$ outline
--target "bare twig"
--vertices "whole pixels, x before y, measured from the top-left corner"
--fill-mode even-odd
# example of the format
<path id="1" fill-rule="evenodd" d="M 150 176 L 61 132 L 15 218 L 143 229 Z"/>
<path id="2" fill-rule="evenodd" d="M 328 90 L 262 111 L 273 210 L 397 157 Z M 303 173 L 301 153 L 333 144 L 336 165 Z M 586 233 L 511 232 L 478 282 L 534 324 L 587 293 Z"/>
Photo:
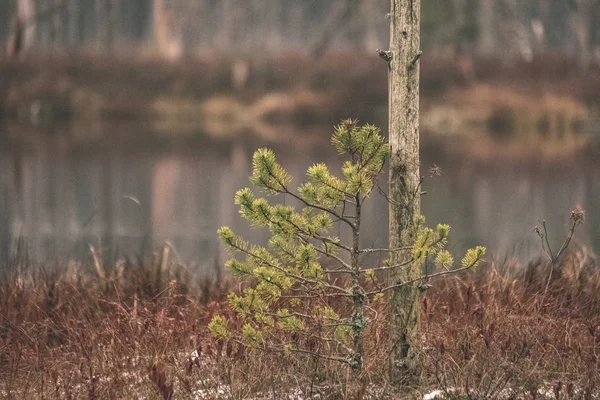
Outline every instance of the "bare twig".
<path id="1" fill-rule="evenodd" d="M 452 270 L 447 271 L 443 271 L 429 275 L 422 276 L 418 278 L 388 286 L 380 290 L 376 291 L 369 292 L 365 295 L 369 296 L 374 295 L 379 293 L 383 293 L 393 289 L 399 288 L 416 282 L 426 280 L 444 275 L 453 274 L 470 269 L 482 259 L 478 257 L 475 261 L 467 266 Z"/>

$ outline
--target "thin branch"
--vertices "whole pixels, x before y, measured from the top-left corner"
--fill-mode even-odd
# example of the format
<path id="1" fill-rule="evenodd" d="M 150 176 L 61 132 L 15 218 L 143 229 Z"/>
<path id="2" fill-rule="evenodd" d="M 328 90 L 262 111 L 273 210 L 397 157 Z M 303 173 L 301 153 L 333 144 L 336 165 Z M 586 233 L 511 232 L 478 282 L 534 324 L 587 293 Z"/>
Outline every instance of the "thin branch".
<path id="1" fill-rule="evenodd" d="M 425 280 L 445 275 L 458 273 L 465 270 L 471 269 L 481 258 L 477 258 L 474 262 L 467 266 L 459 268 L 454 270 L 444 271 L 436 273 L 430 275 L 422 276 L 418 278 L 392 285 L 382 289 L 382 290 L 370 292 L 365 295 L 369 296 L 374 295 L 379 293 L 383 293 L 393 289 L 399 288 L 416 282 Z"/>
<path id="2" fill-rule="evenodd" d="M 568 235 L 557 253 L 555 258 L 551 258 L 551 263 L 550 270 L 542 298 L 542 302 L 548 292 L 556 262 L 568 246 L 575 232 L 578 222 L 574 221 L 572 225 Z M 545 221 L 543 221 L 544 232 L 546 232 L 546 228 Z M 545 233 L 546 241 L 548 243 L 547 237 L 547 233 Z M 549 255 L 552 255 L 551 250 Z"/>
<path id="3" fill-rule="evenodd" d="M 556 255 L 556 259 L 558 259 L 566 249 L 570 243 L 574 235 L 578 222 L 574 222 L 571 228 L 567 237 L 559 250 Z"/>
<path id="4" fill-rule="evenodd" d="M 261 261 L 270 267 L 277 270 L 287 276 L 295 279 L 301 282 L 307 283 L 311 283 L 316 285 L 321 284 L 325 284 L 327 288 L 333 289 L 339 291 L 339 295 L 351 295 L 346 289 L 333 285 L 325 281 L 319 281 L 307 278 L 300 275 L 294 274 L 283 268 L 279 266 L 275 265 L 271 263 L 267 260 L 241 247 L 230 244 L 231 247 L 237 249 L 242 252 L 256 259 Z"/>
<path id="5" fill-rule="evenodd" d="M 300 201 L 306 205 L 306 206 L 320 210 L 329 213 L 337 218 L 341 221 L 345 222 L 348 225 L 354 230 L 354 223 L 347 218 L 341 215 L 333 210 L 317 205 L 310 203 L 294 193 L 290 191 L 283 185 L 281 186 L 285 189 L 285 193 Z"/>
<path id="6" fill-rule="evenodd" d="M 266 352 L 285 353 L 292 352 L 312 355 L 312 356 L 328 360 L 349 364 L 350 362 L 348 359 L 340 357 L 330 356 L 324 355 L 308 350 L 298 348 L 284 349 L 280 349 L 266 346 L 265 344 L 261 346 L 256 346 L 261 350 Z M 238 344 L 243 346 L 247 346 L 243 341 L 238 338 L 231 339 Z"/>
<path id="7" fill-rule="evenodd" d="M 334 338 L 328 338 L 305 332 L 299 330 L 299 334 L 309 338 L 315 338 L 319 340 L 321 340 L 325 342 L 330 342 L 341 347 L 350 354 L 354 354 L 354 350 L 347 346 L 341 342 Z"/>
<path id="8" fill-rule="evenodd" d="M 411 250 L 412 250 L 413 246 L 404 246 L 406 247 L 401 247 L 392 249 L 384 248 L 374 248 L 362 249 L 361 248 L 360 253 L 370 253 L 381 252 L 394 253 L 402 251 Z"/>
<path id="9" fill-rule="evenodd" d="M 342 259 L 339 257 L 331 253 L 325 251 L 317 247 L 314 247 L 316 251 L 323 255 L 332 258 L 342 265 L 347 271 L 351 270 L 351 266 Z M 333 272 L 331 271 L 324 271 L 327 272 Z"/>
<path id="10" fill-rule="evenodd" d="M 326 274 L 343 274 L 350 275 L 354 274 L 354 272 L 343 269 L 336 269 L 334 270 L 324 270 L 323 272 Z"/>
<path id="11" fill-rule="evenodd" d="M 408 260 L 401 263 L 390 265 L 382 267 L 370 268 L 374 271 L 389 270 L 397 268 L 408 265 L 414 261 L 414 258 L 412 258 Z"/>
<path id="12" fill-rule="evenodd" d="M 295 234 L 303 240 L 301 234 L 314 239 L 320 240 L 333 245 L 349 252 L 352 252 L 352 249 L 346 246 L 332 240 L 324 236 L 322 236 L 316 233 L 312 234 L 308 232 L 301 227 L 297 225 L 292 221 L 288 219 L 288 221 L 298 232 Z"/>
<path id="13" fill-rule="evenodd" d="M 415 55 L 410 62 L 410 67 L 413 68 L 415 67 L 415 65 L 420 58 L 422 54 L 422 52 L 420 49 L 416 55 L 415 53 Z"/>
<path id="14" fill-rule="evenodd" d="M 312 247 L 319 253 L 328 257 L 332 258 L 340 263 L 346 270 L 351 270 L 351 266 L 338 256 L 332 253 L 315 246 Z M 310 241 L 306 238 L 299 236 L 301 240 L 303 240 L 305 243 L 310 244 Z"/>
<path id="15" fill-rule="evenodd" d="M 264 186 L 276 192 L 281 192 L 289 195 L 305 204 L 306 206 L 320 210 L 329 213 L 347 224 L 354 229 L 354 223 L 346 218 L 343 217 L 333 210 L 317 205 L 310 203 L 301 197 L 294 193 L 289 190 L 285 184 L 278 179 L 270 168 L 268 170 L 269 175 L 280 185 L 282 190 L 276 190 L 272 188 L 265 182 L 260 178 Z"/>
<path id="16" fill-rule="evenodd" d="M 544 234 L 543 237 L 544 237 L 548 252 L 549 252 L 549 256 L 552 262 L 556 261 L 555 260 L 555 258 L 551 249 L 551 247 L 548 238 L 548 234 L 547 230 L 546 221 L 544 220 L 543 219 L 542 224 L 544 230 Z"/>
<path id="17" fill-rule="evenodd" d="M 288 350 L 290 352 L 305 354 L 308 354 L 319 358 L 343 363 L 350 364 L 350 360 L 341 357 L 329 356 L 318 353 L 308 350 L 297 348 L 293 348 Z M 275 349 L 271 349 L 263 348 L 263 350 L 268 351 L 273 351 L 283 353 L 287 352 L 285 350 Z"/>
<path id="18" fill-rule="evenodd" d="M 322 184 L 329 188 L 334 190 L 345 196 L 345 197 L 352 198 L 355 196 L 350 193 L 349 193 L 342 189 L 336 187 L 328 183 L 321 179 L 317 180 Z M 332 198 L 330 197 L 329 197 L 330 199 Z"/>
<path id="19" fill-rule="evenodd" d="M 343 292 L 345 293 L 325 293 L 310 295 L 284 295 L 280 296 L 280 298 L 285 299 L 312 299 L 324 297 L 348 297 L 350 298 L 354 296 L 352 293 Z"/>

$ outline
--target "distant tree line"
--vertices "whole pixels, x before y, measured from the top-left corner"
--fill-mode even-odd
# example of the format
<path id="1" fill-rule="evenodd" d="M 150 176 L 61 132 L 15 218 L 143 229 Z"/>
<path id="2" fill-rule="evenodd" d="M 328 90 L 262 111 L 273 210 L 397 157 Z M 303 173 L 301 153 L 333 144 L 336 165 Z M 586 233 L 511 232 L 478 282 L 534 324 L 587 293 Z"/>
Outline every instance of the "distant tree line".
<path id="1" fill-rule="evenodd" d="M 319 56 L 325 51 L 332 48 L 371 52 L 387 43 L 389 34 L 384 19 L 389 10 L 389 0 L 329 0 L 309 1 L 287 0 L 9 0 L 0 2 L 0 40 L 7 41 L 11 34 L 10 22 L 17 14 L 24 24 L 24 46 L 61 47 L 93 46 L 111 50 L 139 48 L 140 43 L 169 57 L 215 51 L 242 53 L 273 52 L 300 50 Z M 583 67 L 600 57 L 600 0 L 447 0 L 422 0 L 422 48 L 459 54 L 474 54 L 529 59 L 538 52 L 557 51 L 577 57 Z"/>

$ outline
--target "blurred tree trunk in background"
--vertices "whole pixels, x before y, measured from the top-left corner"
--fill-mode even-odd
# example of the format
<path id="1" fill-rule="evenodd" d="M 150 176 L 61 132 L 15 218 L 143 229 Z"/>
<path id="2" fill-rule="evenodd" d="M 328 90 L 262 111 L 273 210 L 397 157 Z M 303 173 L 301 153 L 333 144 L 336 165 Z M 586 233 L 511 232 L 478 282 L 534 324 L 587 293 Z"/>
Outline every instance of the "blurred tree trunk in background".
<path id="1" fill-rule="evenodd" d="M 264 4 L 264 13 L 259 14 L 257 19 L 262 20 L 265 28 L 263 29 L 266 48 L 269 51 L 274 51 L 280 48 L 282 42 L 281 33 L 283 28 L 282 19 L 282 15 L 281 0 L 262 0 L 262 4 Z"/>
<path id="2" fill-rule="evenodd" d="M 420 0 L 391 0 L 390 21 L 390 50 L 393 56 L 390 64 L 389 91 L 389 141 L 391 148 L 389 184 L 389 248 L 394 249 L 410 245 L 414 242 L 415 220 L 420 214 L 419 107 L 420 8 Z M 390 377 L 395 383 L 417 375 L 420 367 L 418 354 L 420 345 L 419 324 L 420 305 L 418 283 L 411 284 L 392 290 L 389 307 L 391 350 L 389 364 Z M 388 284 L 392 285 L 417 279 L 421 276 L 421 265 L 417 263 L 410 263 L 405 267 L 391 270 Z M 404 252 L 393 252 L 391 262 L 392 266 L 407 261 L 408 255 Z"/>
<path id="3" fill-rule="evenodd" d="M 453 46 L 454 54 L 461 54 L 464 42 L 463 32 L 465 31 L 466 17 L 466 13 L 465 9 L 466 5 L 466 0 L 451 0 L 451 16 L 450 20 L 452 24 L 449 28 L 451 37 L 454 44 Z"/>
<path id="4" fill-rule="evenodd" d="M 120 36 L 126 38 L 126 42 L 134 43 L 151 39 L 152 33 L 152 0 L 126 0 L 121 2 L 120 3 L 120 17 L 118 23 Z"/>
<path id="5" fill-rule="evenodd" d="M 79 26 L 78 28 L 79 16 L 79 4 L 78 0 L 68 0 L 67 9 L 67 44 L 70 46 L 76 46 L 78 43 L 78 34 Z"/>
<path id="6" fill-rule="evenodd" d="M 96 26 L 95 34 L 95 38 L 105 49 L 109 48 L 108 38 L 107 9 L 107 0 L 95 0 L 95 28 Z"/>
<path id="7" fill-rule="evenodd" d="M 321 24 L 322 29 L 317 33 L 310 50 L 311 54 L 316 58 L 320 58 L 330 45 L 333 40 L 339 35 L 346 31 L 347 27 L 351 25 L 350 20 L 356 7 L 355 0 L 347 0 L 349 1 L 338 2 L 334 2 L 328 10 L 323 24 Z"/>
<path id="8" fill-rule="evenodd" d="M 294 0 L 290 0 L 293 2 L 288 4 L 288 14 L 289 16 L 286 22 L 287 28 L 287 40 L 289 40 L 298 47 L 302 47 L 302 40 L 306 35 L 306 24 L 304 24 L 306 7 L 301 3 Z"/>
<path id="9" fill-rule="evenodd" d="M 119 39 L 119 35 L 118 28 L 120 25 L 120 12 L 121 8 L 120 6 L 121 0 L 107 0 L 106 6 L 107 24 L 107 48 L 113 50 Z"/>
<path id="10" fill-rule="evenodd" d="M 546 35 L 546 46 L 553 49 L 562 48 L 567 48 L 566 39 L 569 36 L 568 31 L 568 26 L 567 21 L 569 13 L 569 1 L 561 0 L 548 0 L 548 8 L 547 19 L 544 25 L 548 28 Z"/>
<path id="11" fill-rule="evenodd" d="M 0 1 L 0 43 L 2 43 L 8 38 L 10 27 L 10 21 L 17 13 L 16 11 L 17 7 L 16 3 L 9 1 Z"/>
<path id="12" fill-rule="evenodd" d="M 498 36 L 496 26 L 497 15 L 496 8 L 496 0 L 480 0 L 478 18 L 479 24 L 479 38 L 477 51 L 479 55 L 490 56 L 496 52 L 496 41 Z"/>
<path id="13" fill-rule="evenodd" d="M 24 28 L 22 48 L 25 49 L 29 48 L 34 43 L 36 35 L 36 24 L 35 17 L 36 13 L 35 2 L 34 0 L 18 0 L 18 4 L 17 11 L 19 18 L 24 22 Z"/>
<path id="14" fill-rule="evenodd" d="M 573 35 L 574 49 L 574 53 L 577 59 L 578 65 L 581 71 L 585 71 L 588 67 L 592 60 L 592 50 L 590 36 L 592 35 L 591 26 L 593 26 L 592 17 L 596 0 L 574 0 L 571 4 L 571 12 L 569 16 L 569 24 Z"/>
<path id="15" fill-rule="evenodd" d="M 183 54 L 183 44 L 180 33 L 181 31 L 178 25 L 179 21 L 175 20 L 171 9 L 167 8 L 167 0 L 154 0 L 153 18 L 154 34 L 154 42 L 160 55 L 170 60 L 175 60 L 180 58 Z"/>
<path id="16" fill-rule="evenodd" d="M 590 29 L 590 44 L 592 51 L 592 55 L 597 64 L 600 64 L 600 0 L 596 0 L 592 11 Z"/>
<path id="17" fill-rule="evenodd" d="M 173 60 L 186 51 L 204 54 L 218 52 L 246 58 L 250 55 L 268 52 L 276 54 L 286 51 L 307 52 L 318 58 L 334 47 L 346 51 L 360 51 L 369 54 L 388 33 L 378 21 L 387 13 L 387 0 L 329 0 L 309 1 L 287 0 L 9 0 L 0 0 L 0 41 L 7 40 L 11 20 L 16 12 L 26 21 L 24 46 L 31 46 L 35 41 L 41 46 L 85 47 L 89 45 L 111 50 L 121 43 L 139 48 L 141 44 L 153 44 L 158 53 Z M 512 60 L 518 59 L 532 60 L 535 55 L 549 51 L 562 53 L 577 59 L 582 70 L 600 57 L 600 0 L 451 0 L 443 2 L 436 0 L 421 0 L 422 13 L 423 47 L 446 55 L 465 56 L 479 55 Z"/>
<path id="18" fill-rule="evenodd" d="M 362 5 L 361 15 L 362 15 L 361 21 L 363 25 L 363 35 L 362 46 L 368 51 L 372 51 L 377 48 L 380 47 L 378 33 L 379 22 L 384 18 L 383 14 L 379 12 L 380 10 L 377 6 L 377 0 L 363 0 L 361 5 Z"/>
<path id="19" fill-rule="evenodd" d="M 222 23 L 221 24 L 220 38 L 221 46 L 228 48 L 235 48 L 234 43 L 236 39 L 236 16 L 237 12 L 236 11 L 235 0 L 222 0 L 221 19 Z"/>

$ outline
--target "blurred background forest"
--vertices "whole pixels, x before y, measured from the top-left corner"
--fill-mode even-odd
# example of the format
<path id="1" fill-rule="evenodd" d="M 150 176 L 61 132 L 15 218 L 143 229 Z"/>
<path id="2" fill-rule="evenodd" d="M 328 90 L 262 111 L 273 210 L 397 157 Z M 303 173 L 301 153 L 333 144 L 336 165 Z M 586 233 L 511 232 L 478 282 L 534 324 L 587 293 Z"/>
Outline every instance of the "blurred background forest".
<path id="1" fill-rule="evenodd" d="M 6 40 L 10 32 L 10 20 L 18 13 L 26 24 L 24 46 L 82 48 L 92 46 L 108 51 L 133 51 L 141 47 L 152 47 L 162 55 L 173 57 L 219 51 L 244 56 L 257 52 L 305 51 L 317 56 L 330 47 L 352 51 L 369 53 L 388 41 L 388 26 L 380 20 L 388 13 L 389 2 L 385 0 L 304 0 L 266 0 L 260 1 L 226 0 L 8 0 L 0 4 L 0 39 Z M 446 1 L 424 0 L 422 6 L 423 49 L 466 55 L 476 54 L 531 61 L 535 54 L 554 51 L 576 58 L 581 68 L 586 69 L 592 61 L 600 58 L 600 3 L 596 0 L 450 0 Z"/>
<path id="2" fill-rule="evenodd" d="M 300 180 L 306 167 L 319 160 L 341 165 L 327 144 L 332 125 L 349 117 L 387 127 L 387 70 L 374 49 L 387 49 L 389 0 L 10 0 L 0 2 L 0 41 L 4 48 L 0 61 L 0 259 L 26 254 L 38 261 L 65 255 L 88 257 L 91 242 L 109 259 L 150 252 L 167 241 L 179 259 L 218 266 L 223 256 L 216 239 L 216 228 L 225 224 L 247 234 L 232 202 L 234 191 L 247 185 L 253 151 L 264 144 L 274 148 L 285 166 Z M 456 233 L 453 243 L 456 252 L 477 243 L 487 245 L 496 257 L 532 257 L 540 252 L 531 229 L 541 217 L 550 220 L 554 242 L 563 237 L 569 211 L 577 206 L 588 210 L 586 225 L 579 232 L 578 242 L 600 252 L 600 212 L 594 207 L 600 200 L 600 0 L 422 0 L 421 118 L 423 172 L 433 163 L 441 167 L 445 175 L 428 182 L 422 205 L 430 223 L 449 222 Z M 385 244 L 388 208 L 384 199 L 374 199 L 368 213 L 366 245 Z"/>

